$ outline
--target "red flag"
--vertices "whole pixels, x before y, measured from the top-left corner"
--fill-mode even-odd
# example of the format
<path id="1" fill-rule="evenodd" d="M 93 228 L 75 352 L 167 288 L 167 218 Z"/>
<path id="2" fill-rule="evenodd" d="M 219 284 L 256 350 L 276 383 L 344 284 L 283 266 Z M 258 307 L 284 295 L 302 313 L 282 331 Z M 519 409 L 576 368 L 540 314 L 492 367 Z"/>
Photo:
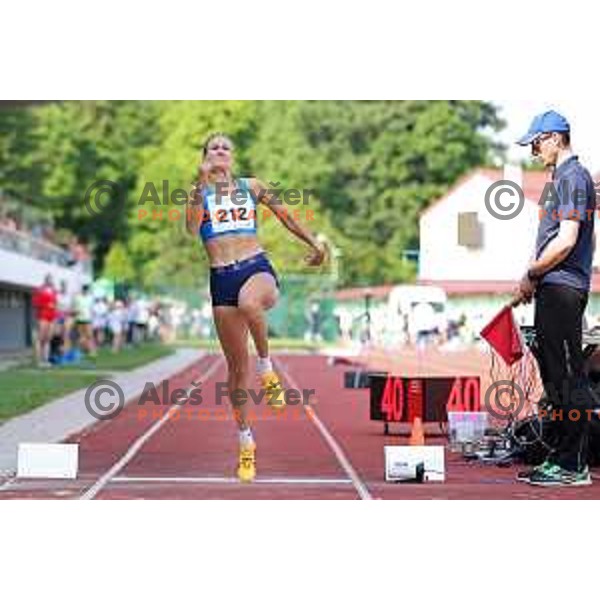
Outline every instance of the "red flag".
<path id="1" fill-rule="evenodd" d="M 510 366 L 522 358 L 524 351 L 523 343 L 519 329 L 514 319 L 511 306 L 510 305 L 503 308 L 481 331 L 481 335 L 504 360 Z"/>

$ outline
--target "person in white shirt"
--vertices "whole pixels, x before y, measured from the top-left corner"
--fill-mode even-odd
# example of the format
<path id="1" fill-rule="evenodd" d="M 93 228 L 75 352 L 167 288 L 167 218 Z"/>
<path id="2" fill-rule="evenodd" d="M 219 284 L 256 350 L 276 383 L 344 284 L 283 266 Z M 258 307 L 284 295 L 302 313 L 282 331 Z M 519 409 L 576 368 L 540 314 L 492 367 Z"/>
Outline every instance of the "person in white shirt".
<path id="1" fill-rule="evenodd" d="M 82 287 L 81 293 L 75 296 L 74 303 L 75 322 L 79 337 L 79 344 L 80 348 L 88 353 L 92 357 L 96 356 L 96 347 L 93 334 L 92 325 L 92 314 L 94 301 L 88 283 Z"/>
<path id="2" fill-rule="evenodd" d="M 137 303 L 132 297 L 128 301 L 127 310 L 126 308 L 127 318 L 127 344 L 137 344 L 136 330 L 137 310 L 138 312 Z"/>
<path id="3" fill-rule="evenodd" d="M 148 334 L 148 329 L 150 314 L 149 303 L 145 298 L 140 298 L 135 301 L 136 307 L 136 318 L 135 322 L 137 331 L 136 336 L 136 341 L 146 341 Z"/>
<path id="4" fill-rule="evenodd" d="M 117 353 L 120 351 L 123 345 L 123 341 L 124 333 L 127 322 L 127 313 L 123 303 L 120 299 L 114 302 L 108 315 L 108 327 L 111 333 L 112 339 L 112 352 Z"/>
<path id="5" fill-rule="evenodd" d="M 438 326 L 438 320 L 433 307 L 429 302 L 420 302 L 412 309 L 412 317 L 413 333 L 416 339 L 416 345 L 418 350 L 423 350 L 432 339 L 439 333 Z"/>
<path id="6" fill-rule="evenodd" d="M 108 305 L 106 301 L 103 297 L 96 298 L 96 299 L 92 308 L 92 325 L 96 346 L 99 347 L 103 345 L 105 336 L 105 330 L 107 325 Z"/>
<path id="7" fill-rule="evenodd" d="M 57 327 L 57 334 L 61 336 L 62 340 L 63 352 L 68 352 L 71 347 L 71 341 L 73 326 L 73 318 L 74 314 L 73 309 L 73 296 L 69 293 L 66 280 L 62 280 L 57 302 L 57 308 L 58 314 L 56 323 Z"/>

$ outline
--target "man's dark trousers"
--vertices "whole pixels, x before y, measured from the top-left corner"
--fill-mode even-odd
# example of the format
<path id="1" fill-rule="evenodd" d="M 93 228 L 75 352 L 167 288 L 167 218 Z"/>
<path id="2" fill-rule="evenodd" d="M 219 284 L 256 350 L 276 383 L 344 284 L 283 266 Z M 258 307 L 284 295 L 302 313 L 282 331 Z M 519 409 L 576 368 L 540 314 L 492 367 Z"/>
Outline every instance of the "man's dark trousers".
<path id="1" fill-rule="evenodd" d="M 563 468 L 572 471 L 581 470 L 587 463 L 590 411 L 594 404 L 593 399 L 584 370 L 584 359 L 582 347 L 582 321 L 588 298 L 588 292 L 567 286 L 556 284 L 543 284 L 536 290 L 535 301 L 535 321 L 537 356 L 542 382 L 553 409 L 548 416 L 553 418 L 557 444 L 549 459 Z"/>

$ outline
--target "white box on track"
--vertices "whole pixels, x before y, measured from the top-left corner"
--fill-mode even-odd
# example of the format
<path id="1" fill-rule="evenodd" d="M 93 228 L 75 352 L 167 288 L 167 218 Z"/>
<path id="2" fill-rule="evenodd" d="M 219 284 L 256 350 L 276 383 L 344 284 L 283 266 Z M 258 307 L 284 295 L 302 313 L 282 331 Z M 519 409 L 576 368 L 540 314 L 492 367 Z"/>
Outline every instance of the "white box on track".
<path id="1" fill-rule="evenodd" d="M 425 475 L 425 481 L 445 481 L 445 455 L 443 446 L 397 446 L 384 446 L 385 472 L 385 481 L 392 482 L 402 480 L 403 478 L 402 474 L 413 469 L 420 463 L 424 463 Z"/>
<path id="2" fill-rule="evenodd" d="M 46 443 L 20 443 L 18 447 L 18 459 L 17 478 L 41 478 L 76 479 L 78 470 L 78 444 Z"/>

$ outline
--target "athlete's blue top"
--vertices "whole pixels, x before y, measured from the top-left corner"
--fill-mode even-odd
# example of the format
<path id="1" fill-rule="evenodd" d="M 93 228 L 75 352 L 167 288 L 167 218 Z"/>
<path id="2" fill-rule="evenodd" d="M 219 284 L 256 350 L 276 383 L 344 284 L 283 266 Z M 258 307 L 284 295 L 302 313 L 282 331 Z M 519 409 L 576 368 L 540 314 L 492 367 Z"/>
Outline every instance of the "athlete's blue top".
<path id="1" fill-rule="evenodd" d="M 215 186 L 205 186 L 202 191 L 203 205 L 203 217 L 199 227 L 198 233 L 203 241 L 214 239 L 226 235 L 238 234 L 255 235 L 257 231 L 256 201 L 250 187 L 249 179 L 238 179 L 233 197 L 222 194 L 217 199 L 217 191 Z"/>

